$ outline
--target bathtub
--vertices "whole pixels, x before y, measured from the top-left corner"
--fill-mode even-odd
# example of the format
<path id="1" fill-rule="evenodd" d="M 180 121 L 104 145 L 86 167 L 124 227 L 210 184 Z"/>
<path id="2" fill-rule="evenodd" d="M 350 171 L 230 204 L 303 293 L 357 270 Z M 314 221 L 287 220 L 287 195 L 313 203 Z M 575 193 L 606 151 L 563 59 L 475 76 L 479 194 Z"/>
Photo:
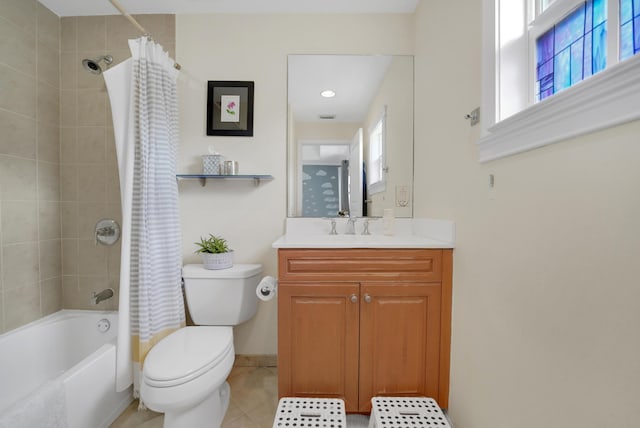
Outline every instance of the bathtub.
<path id="1" fill-rule="evenodd" d="M 117 312 L 74 310 L 63 310 L 6 333 L 0 336 L 0 416 L 15 404 L 21 405 L 35 399 L 43 385 L 57 384 L 62 403 L 66 403 L 64 410 L 68 428 L 107 428 L 132 401 L 131 387 L 123 392 L 115 392 L 115 356 L 118 317 Z"/>

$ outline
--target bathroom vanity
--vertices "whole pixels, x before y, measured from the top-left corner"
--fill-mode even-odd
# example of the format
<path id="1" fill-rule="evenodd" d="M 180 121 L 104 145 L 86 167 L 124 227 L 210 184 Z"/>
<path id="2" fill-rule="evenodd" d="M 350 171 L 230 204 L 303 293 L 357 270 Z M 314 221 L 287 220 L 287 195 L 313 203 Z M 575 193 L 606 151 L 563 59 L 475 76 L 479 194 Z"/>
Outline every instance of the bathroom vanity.
<path id="1" fill-rule="evenodd" d="M 373 396 L 424 396 L 434 398 L 442 408 L 448 408 L 450 351 L 452 273 L 452 244 L 409 234 L 400 237 L 346 235 L 330 236 L 285 236 L 273 244 L 278 250 L 278 358 L 279 396 L 343 398 L 347 412 L 370 412 Z"/>

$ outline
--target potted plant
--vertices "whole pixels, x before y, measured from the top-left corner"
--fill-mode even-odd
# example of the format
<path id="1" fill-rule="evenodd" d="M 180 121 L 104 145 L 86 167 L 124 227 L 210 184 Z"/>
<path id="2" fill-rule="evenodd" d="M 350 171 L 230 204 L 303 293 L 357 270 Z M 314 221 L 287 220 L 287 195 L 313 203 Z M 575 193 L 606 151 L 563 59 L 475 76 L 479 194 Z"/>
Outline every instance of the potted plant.
<path id="1" fill-rule="evenodd" d="M 201 253 L 203 257 L 203 264 L 205 269 L 213 270 L 230 268 L 233 264 L 233 251 L 228 246 L 227 241 L 223 238 L 210 234 L 208 238 L 201 237 L 200 242 L 194 243 L 199 247 L 196 253 Z"/>

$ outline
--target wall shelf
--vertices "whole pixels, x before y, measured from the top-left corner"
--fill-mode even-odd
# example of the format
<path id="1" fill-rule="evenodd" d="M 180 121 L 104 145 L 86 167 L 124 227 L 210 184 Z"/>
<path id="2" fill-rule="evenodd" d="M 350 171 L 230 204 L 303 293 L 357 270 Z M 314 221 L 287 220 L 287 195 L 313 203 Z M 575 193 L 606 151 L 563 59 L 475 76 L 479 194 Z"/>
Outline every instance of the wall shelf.
<path id="1" fill-rule="evenodd" d="M 192 180 L 196 179 L 200 181 L 201 186 L 205 186 L 208 179 L 223 180 L 253 180 L 255 186 L 258 186 L 262 180 L 273 180 L 274 177 L 271 175 L 249 174 L 235 175 L 218 175 L 196 174 L 177 174 L 175 178 L 179 180 L 181 179 Z"/>

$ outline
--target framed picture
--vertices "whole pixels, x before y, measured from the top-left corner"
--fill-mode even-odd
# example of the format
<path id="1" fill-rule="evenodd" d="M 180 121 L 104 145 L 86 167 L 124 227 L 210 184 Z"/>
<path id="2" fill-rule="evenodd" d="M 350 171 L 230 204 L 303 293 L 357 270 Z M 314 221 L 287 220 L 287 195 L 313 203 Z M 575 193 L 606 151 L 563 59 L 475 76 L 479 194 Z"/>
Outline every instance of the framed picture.
<path id="1" fill-rule="evenodd" d="M 253 136 L 253 112 L 254 82 L 242 81 L 208 81 L 207 112 L 207 135 L 220 136 Z"/>

